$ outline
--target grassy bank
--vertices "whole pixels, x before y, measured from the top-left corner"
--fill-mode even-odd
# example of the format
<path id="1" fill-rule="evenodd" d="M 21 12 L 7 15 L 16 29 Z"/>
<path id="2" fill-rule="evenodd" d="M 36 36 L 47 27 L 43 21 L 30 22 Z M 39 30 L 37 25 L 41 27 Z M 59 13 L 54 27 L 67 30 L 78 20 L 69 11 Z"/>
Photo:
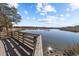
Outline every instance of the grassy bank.
<path id="1" fill-rule="evenodd" d="M 63 55 L 68 56 L 75 56 L 79 55 L 79 44 L 77 44 L 72 47 L 68 47 L 70 48 L 65 49 Z"/>

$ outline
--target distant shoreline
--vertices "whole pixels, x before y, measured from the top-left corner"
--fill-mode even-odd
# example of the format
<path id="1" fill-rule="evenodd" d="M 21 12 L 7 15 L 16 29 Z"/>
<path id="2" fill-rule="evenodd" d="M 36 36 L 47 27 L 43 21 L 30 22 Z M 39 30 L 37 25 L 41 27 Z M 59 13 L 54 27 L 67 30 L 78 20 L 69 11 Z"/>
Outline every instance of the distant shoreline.
<path id="1" fill-rule="evenodd" d="M 69 27 L 60 27 L 62 28 L 54 27 L 41 27 L 29 26 L 15 26 L 12 28 L 16 29 L 20 29 L 18 30 L 22 29 L 20 30 L 24 29 L 22 30 L 27 29 L 35 29 L 33 30 L 40 29 L 57 29 L 65 31 L 75 32 L 79 32 L 79 26 Z"/>
<path id="2" fill-rule="evenodd" d="M 79 32 L 79 29 L 77 29 L 74 27 L 72 28 L 60 28 L 60 30 L 66 31 L 75 32 Z"/>

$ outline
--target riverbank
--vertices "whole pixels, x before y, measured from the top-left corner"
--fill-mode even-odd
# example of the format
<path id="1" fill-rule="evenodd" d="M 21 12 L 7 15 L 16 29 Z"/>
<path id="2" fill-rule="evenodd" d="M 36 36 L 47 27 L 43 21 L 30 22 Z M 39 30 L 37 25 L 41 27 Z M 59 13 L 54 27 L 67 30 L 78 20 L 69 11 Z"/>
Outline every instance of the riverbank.
<path id="1" fill-rule="evenodd" d="M 50 50 L 46 52 L 46 56 L 79 56 L 79 44 L 75 44 L 73 47 L 69 47 L 64 49 L 65 50 Z"/>
<path id="2" fill-rule="evenodd" d="M 68 31 L 75 32 L 79 32 L 79 27 L 75 26 L 76 27 L 66 27 L 58 28 L 61 30 Z"/>
<path id="3" fill-rule="evenodd" d="M 74 29 L 59 29 L 65 31 L 75 32 L 79 32 L 79 28 L 78 30 Z"/>
<path id="4" fill-rule="evenodd" d="M 49 49 L 47 49 L 43 47 L 43 50 L 44 56 L 63 56 L 63 50 L 53 49 L 51 51 L 50 47 Z"/>

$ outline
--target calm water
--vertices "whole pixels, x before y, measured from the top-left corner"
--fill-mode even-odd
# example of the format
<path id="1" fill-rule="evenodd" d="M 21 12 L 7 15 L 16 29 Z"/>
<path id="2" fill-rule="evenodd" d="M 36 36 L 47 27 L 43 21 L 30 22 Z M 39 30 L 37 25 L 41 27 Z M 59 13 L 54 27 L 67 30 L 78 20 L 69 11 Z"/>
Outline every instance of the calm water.
<path id="1" fill-rule="evenodd" d="M 41 34 L 42 35 L 42 40 L 43 40 L 43 48 L 44 48 L 44 51 L 48 49 L 48 47 L 52 47 L 53 48 L 62 50 L 63 48 L 67 48 L 67 47 L 73 46 L 74 44 L 79 43 L 79 33 L 75 33 L 75 32 L 60 31 L 62 30 L 52 29 L 48 31 L 47 30 L 26 30 L 22 32 L 30 32 L 31 33 Z M 44 53 L 46 53 L 44 52 Z"/>

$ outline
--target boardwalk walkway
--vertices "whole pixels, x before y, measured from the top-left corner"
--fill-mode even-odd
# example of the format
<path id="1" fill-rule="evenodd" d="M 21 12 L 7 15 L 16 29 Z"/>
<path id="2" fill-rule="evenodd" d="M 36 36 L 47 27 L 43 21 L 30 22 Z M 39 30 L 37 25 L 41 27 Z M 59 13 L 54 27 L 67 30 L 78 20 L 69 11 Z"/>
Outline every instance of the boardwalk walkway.
<path id="1" fill-rule="evenodd" d="M 7 37 L 0 39 L 0 56 L 3 56 L 1 55 L 6 56 L 42 56 L 43 55 L 42 46 L 41 36 L 36 34 L 26 33 L 18 32 L 14 32 L 14 34 L 9 36 L 10 37 Z"/>
<path id="2" fill-rule="evenodd" d="M 31 56 L 33 52 L 33 49 L 30 49 L 30 48 L 19 41 L 15 39 L 11 38 L 7 38 L 7 39 L 0 40 L 0 50 L 1 48 L 0 52 L 0 56 L 2 53 L 2 55 L 13 56 Z M 2 50 L 3 51 L 1 51 L 1 50 Z"/>
<path id="3" fill-rule="evenodd" d="M 4 46 L 1 40 L 0 41 L 0 56 L 6 56 L 6 54 Z"/>

